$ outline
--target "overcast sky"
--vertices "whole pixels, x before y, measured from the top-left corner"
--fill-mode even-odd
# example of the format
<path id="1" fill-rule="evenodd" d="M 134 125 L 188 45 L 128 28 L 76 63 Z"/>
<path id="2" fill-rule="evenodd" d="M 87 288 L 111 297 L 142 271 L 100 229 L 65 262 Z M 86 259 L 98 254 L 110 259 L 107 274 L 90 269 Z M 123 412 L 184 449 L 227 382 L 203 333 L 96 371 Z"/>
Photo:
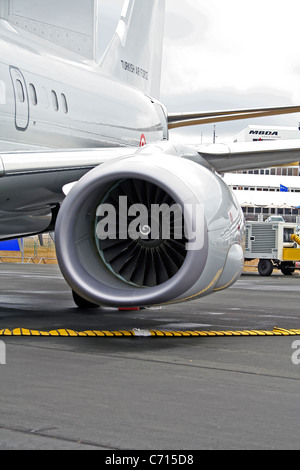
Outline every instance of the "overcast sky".
<path id="1" fill-rule="evenodd" d="M 166 0 L 165 33 L 161 90 L 161 100 L 167 107 L 170 112 L 180 112 L 201 111 L 252 107 L 300 104 L 300 36 L 299 32 L 300 0 L 253 0 L 249 3 L 238 0 Z M 216 124 L 217 142 L 233 140 L 237 133 L 248 124 L 285 125 L 296 127 L 300 119 L 300 113 L 295 115 L 271 117 L 232 123 L 220 123 Z M 123 0 L 100 0 L 100 7 L 102 35 L 102 47 L 105 47 L 113 33 L 123 5 Z M 204 125 L 173 131 L 172 136 L 187 141 L 212 141 L 213 125 Z"/>

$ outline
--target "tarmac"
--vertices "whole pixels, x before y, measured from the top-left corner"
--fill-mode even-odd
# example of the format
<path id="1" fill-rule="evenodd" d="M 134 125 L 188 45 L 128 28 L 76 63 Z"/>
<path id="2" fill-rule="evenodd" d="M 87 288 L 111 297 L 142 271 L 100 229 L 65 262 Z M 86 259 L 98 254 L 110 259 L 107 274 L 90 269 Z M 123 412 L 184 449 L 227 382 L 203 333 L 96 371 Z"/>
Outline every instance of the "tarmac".
<path id="1" fill-rule="evenodd" d="M 0 365 L 1 390 L 0 399 L 0 450 L 101 450 L 105 452 L 142 450 L 157 451 L 250 449 L 267 450 L 300 448 L 300 351 L 300 336 L 172 337 L 20 337 L 1 337 L 6 349 L 6 363 Z M 70 290 L 56 265 L 0 264 L 0 329 L 26 328 L 45 331 L 62 328 L 77 330 L 129 330 L 134 328 L 168 330 L 271 330 L 275 327 L 300 330 L 300 276 L 273 275 L 265 279 L 256 273 L 242 275 L 235 285 L 226 290 L 192 302 L 134 311 L 120 311 L 113 309 L 80 310 L 75 307 Z"/>

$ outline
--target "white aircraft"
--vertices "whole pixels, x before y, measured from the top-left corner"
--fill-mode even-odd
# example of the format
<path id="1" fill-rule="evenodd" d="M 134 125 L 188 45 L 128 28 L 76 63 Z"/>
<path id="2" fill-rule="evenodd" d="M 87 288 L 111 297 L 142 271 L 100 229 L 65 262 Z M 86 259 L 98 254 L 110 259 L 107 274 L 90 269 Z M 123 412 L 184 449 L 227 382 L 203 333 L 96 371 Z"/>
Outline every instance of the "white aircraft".
<path id="1" fill-rule="evenodd" d="M 223 111 L 192 114 L 169 114 L 159 101 L 164 15 L 164 0 L 126 0 L 115 34 L 103 57 L 98 59 L 98 2 L 94 0 L 77 1 L 73 0 L 2 0 L 0 6 L 0 240 L 54 231 L 58 262 L 63 275 L 71 288 L 78 306 L 103 306 L 129 307 L 171 303 L 194 299 L 228 287 L 239 277 L 243 266 L 243 215 L 236 199 L 217 173 L 231 170 L 257 168 L 299 160 L 300 141 L 239 143 L 226 145 L 210 145 L 197 150 L 168 142 L 168 130 L 175 127 L 300 111 L 300 107 L 287 107 Z M 156 236 L 152 236 L 149 218 L 141 217 L 139 209 L 161 208 L 164 204 L 169 208 L 175 206 L 182 209 L 180 222 L 181 238 L 177 236 L 178 226 L 175 212 L 167 211 L 171 225 L 168 237 L 163 234 L 164 210 L 156 211 Z M 107 219 L 107 207 L 113 207 L 115 218 Z M 100 229 L 107 228 L 105 237 Z"/>

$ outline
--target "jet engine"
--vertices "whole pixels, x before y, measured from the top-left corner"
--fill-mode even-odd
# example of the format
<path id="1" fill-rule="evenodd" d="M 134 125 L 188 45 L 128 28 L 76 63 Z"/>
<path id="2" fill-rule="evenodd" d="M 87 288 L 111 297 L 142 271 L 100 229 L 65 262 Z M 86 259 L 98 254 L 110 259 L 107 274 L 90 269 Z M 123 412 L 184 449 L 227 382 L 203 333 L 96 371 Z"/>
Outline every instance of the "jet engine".
<path id="1" fill-rule="evenodd" d="M 229 286 L 239 277 L 243 266 L 243 214 L 232 193 L 220 177 L 209 169 L 198 153 L 168 144 L 158 146 L 147 146 L 128 157 L 114 159 L 91 170 L 76 183 L 66 197 L 60 209 L 56 225 L 55 236 L 58 262 L 63 275 L 73 291 L 77 305 L 98 305 L 128 308 L 170 303 L 194 299 Z"/>

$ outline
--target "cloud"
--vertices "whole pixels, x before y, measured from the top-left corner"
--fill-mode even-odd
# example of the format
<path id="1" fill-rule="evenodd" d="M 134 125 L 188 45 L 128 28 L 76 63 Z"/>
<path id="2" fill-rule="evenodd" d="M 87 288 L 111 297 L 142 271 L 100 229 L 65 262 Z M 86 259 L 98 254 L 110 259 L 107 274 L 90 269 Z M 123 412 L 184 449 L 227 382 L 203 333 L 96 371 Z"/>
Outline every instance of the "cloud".
<path id="1" fill-rule="evenodd" d="M 200 41 L 204 39 L 209 26 L 210 18 L 200 10 L 190 2 L 179 0 L 166 0 L 165 31 L 164 30 L 165 41 L 172 41 L 173 45 L 178 46 L 179 41 L 183 45 L 188 43 L 192 43 Z"/>
<path id="2" fill-rule="evenodd" d="M 169 110 L 175 112 L 185 112 L 267 106 L 275 106 L 300 104 L 300 55 L 298 51 L 298 25 L 300 13 L 300 4 L 298 0 L 270 1 L 253 0 L 246 4 L 238 0 L 182 0 L 178 1 L 166 0 L 166 22 L 171 21 L 173 15 L 182 16 L 185 32 L 187 19 L 191 24 L 191 35 L 185 34 L 181 41 L 172 40 L 172 35 L 168 34 L 165 40 L 161 89 L 161 98 Z M 299 114 L 216 124 L 219 138 L 229 139 L 249 124 L 260 124 L 297 126 L 300 119 Z M 171 135 L 189 140 L 199 137 L 201 133 L 211 140 L 213 125 L 206 125 L 171 131 Z M 177 20 L 173 30 L 173 37 L 176 29 L 181 31 Z"/>
<path id="3" fill-rule="evenodd" d="M 163 86 L 171 87 L 176 91 L 181 88 L 197 89 L 209 86 L 221 88 L 230 86 L 242 91 L 259 86 L 268 86 L 280 89 L 291 90 L 296 85 L 295 58 L 299 65 L 298 48 L 298 20 L 300 12 L 300 5 L 298 0 L 287 0 L 283 6 L 282 1 L 274 0 L 273 2 L 257 0 L 253 0 L 246 5 L 239 0 L 212 0 L 208 2 L 203 0 L 180 0 L 182 1 L 167 0 L 166 17 L 167 31 L 173 30 L 173 36 L 167 35 L 165 43 L 164 53 Z M 191 25 L 192 34 L 184 36 L 184 40 L 178 41 L 171 40 L 176 34 L 181 37 L 180 23 L 176 22 L 172 29 L 170 23 L 174 17 L 182 17 L 183 30 L 186 31 L 187 20 Z"/>

